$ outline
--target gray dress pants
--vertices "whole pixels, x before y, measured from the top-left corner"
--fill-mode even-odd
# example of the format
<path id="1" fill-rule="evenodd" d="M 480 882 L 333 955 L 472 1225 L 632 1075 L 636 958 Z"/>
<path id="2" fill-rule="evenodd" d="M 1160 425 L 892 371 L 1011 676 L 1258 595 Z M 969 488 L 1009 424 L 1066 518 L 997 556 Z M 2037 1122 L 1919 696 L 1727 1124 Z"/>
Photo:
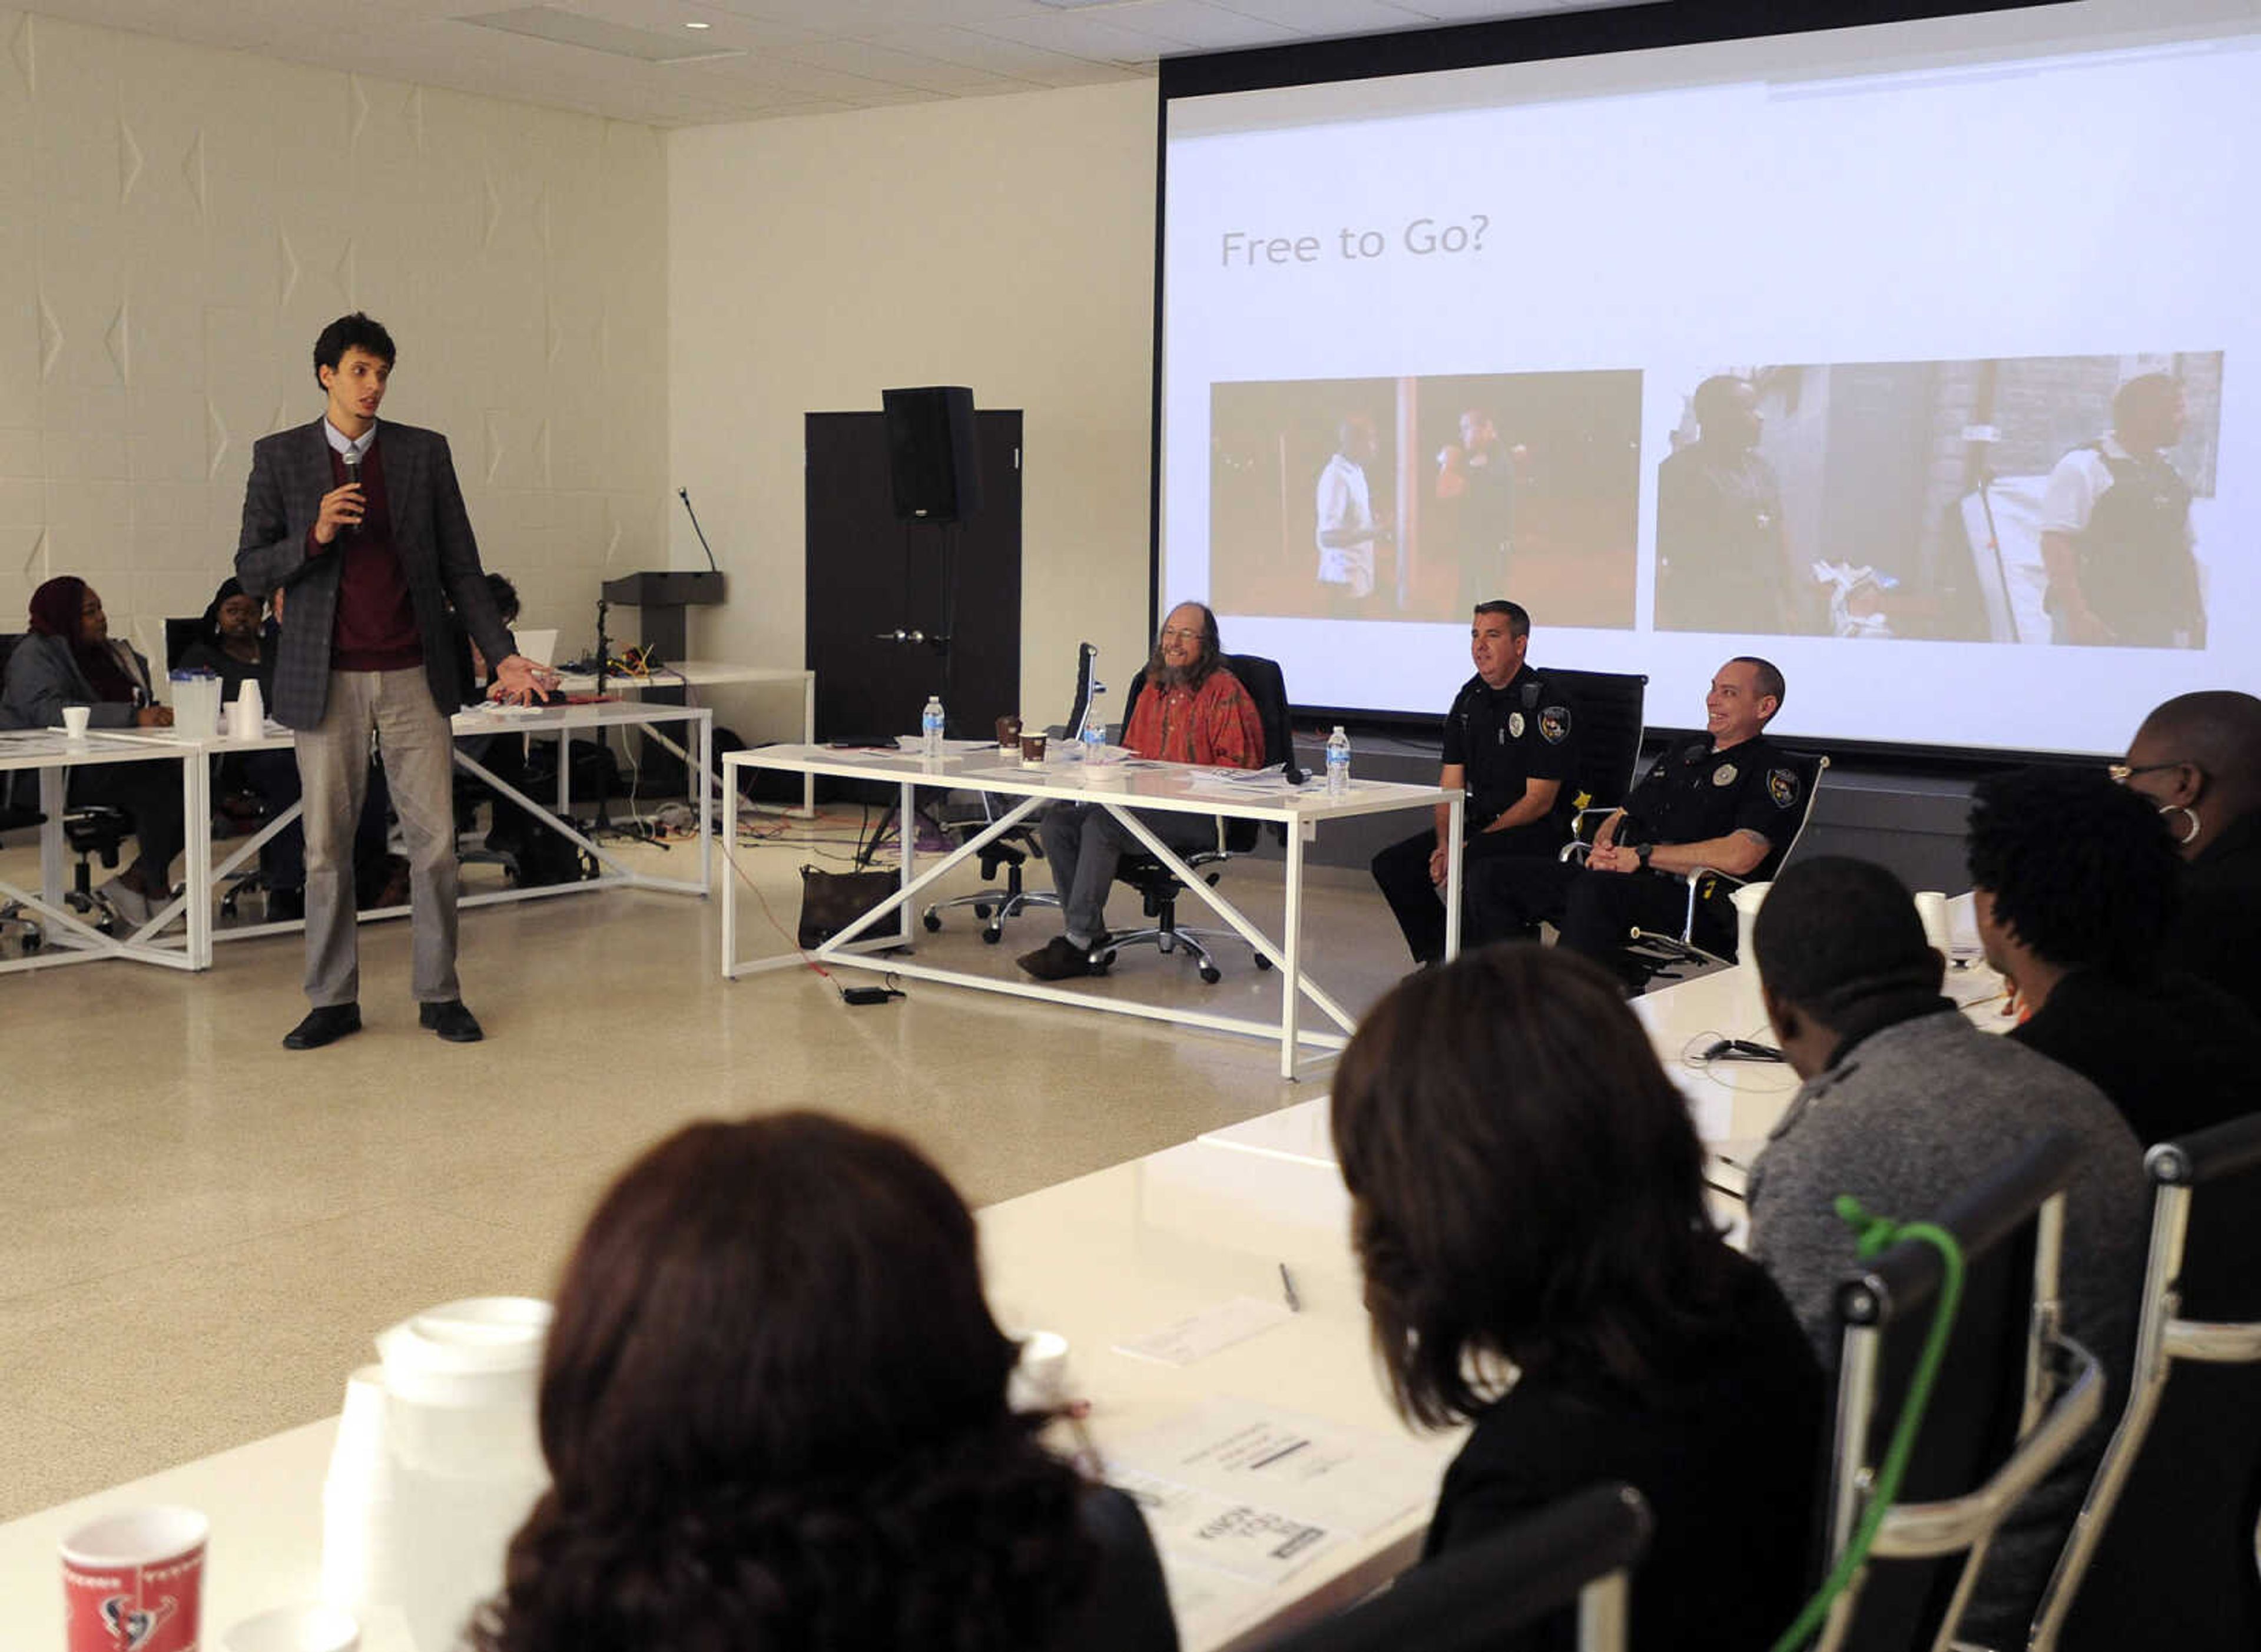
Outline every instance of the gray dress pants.
<path id="1" fill-rule="evenodd" d="M 1055 887 L 1062 901 L 1066 937 L 1078 945 L 1090 945 L 1105 932 L 1103 906 L 1119 860 L 1125 854 L 1145 854 L 1145 846 L 1101 805 L 1054 802 L 1041 818 L 1040 835 Z M 1214 848 L 1218 839 L 1215 817 L 1166 811 L 1140 811 L 1137 817 L 1162 841 L 1181 852 L 1195 847 Z"/>
<path id="2" fill-rule="evenodd" d="M 454 827 L 450 725 L 436 706 L 422 665 L 393 672 L 332 672 L 325 715 L 317 729 L 298 731 L 295 743 L 302 786 L 305 848 L 305 993 L 316 1008 L 356 1002 L 359 991 L 354 840 L 366 786 L 370 733 L 375 731 L 393 805 L 402 824 L 412 869 L 413 990 L 418 1002 L 443 1002 L 461 997 L 456 971 L 458 864 Z"/>

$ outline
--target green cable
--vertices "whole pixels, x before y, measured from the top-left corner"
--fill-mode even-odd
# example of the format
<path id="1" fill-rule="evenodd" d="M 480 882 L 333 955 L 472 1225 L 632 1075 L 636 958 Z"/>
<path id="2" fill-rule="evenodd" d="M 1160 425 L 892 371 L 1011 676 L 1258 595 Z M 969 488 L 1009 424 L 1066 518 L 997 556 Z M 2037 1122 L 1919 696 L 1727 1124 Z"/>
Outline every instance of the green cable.
<path id="1" fill-rule="evenodd" d="M 1869 1500 L 1847 1548 L 1817 1592 L 1774 1645 L 1771 1652 L 1797 1652 L 1820 1627 L 1833 1605 L 1864 1566 L 1880 1525 L 1896 1499 L 1952 1329 L 1963 1284 L 1965 1264 L 1961 1246 L 1952 1232 L 1927 1222 L 1900 1224 L 1870 1213 L 1850 1195 L 1839 1195 L 1834 1203 L 1835 1211 L 1857 1234 L 1857 1256 L 1866 1261 L 1902 1239 L 1919 1239 L 1933 1244 L 1942 1258 L 1944 1276 L 1927 1339 Z"/>

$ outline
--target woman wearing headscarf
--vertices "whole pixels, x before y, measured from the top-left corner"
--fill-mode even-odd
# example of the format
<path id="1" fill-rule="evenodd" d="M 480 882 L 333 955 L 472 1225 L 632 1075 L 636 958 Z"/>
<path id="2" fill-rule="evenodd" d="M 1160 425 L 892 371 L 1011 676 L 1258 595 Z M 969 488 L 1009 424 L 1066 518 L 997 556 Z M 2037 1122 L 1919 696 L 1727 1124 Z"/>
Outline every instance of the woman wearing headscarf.
<path id="1" fill-rule="evenodd" d="M 60 727 L 66 706 L 85 706 L 92 729 L 161 728 L 172 724 L 171 709 L 156 703 L 147 660 L 128 643 L 111 639 L 100 596 L 82 579 L 64 575 L 44 582 L 31 596 L 28 616 L 29 633 L 9 655 L 0 707 L 25 727 Z M 68 800 L 75 806 L 97 805 L 121 808 L 132 815 L 140 851 L 138 858 L 99 891 L 105 901 L 138 928 L 169 894 L 171 862 L 183 846 L 184 832 L 178 777 L 169 764 L 89 762 L 70 769 Z"/>

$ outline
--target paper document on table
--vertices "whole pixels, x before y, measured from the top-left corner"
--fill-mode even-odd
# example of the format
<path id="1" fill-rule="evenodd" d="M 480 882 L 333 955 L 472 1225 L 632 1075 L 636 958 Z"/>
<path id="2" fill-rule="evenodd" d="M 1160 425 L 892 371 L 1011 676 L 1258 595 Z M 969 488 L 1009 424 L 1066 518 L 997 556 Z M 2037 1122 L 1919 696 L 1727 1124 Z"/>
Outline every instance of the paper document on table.
<path id="1" fill-rule="evenodd" d="M 997 750 L 997 743 L 994 738 L 983 739 L 947 738 L 940 742 L 944 753 L 960 755 L 980 751 L 994 751 Z M 896 738 L 898 754 L 921 756 L 924 749 L 923 736 L 919 735 L 899 735 Z"/>
<path id="2" fill-rule="evenodd" d="M 1282 1303 L 1241 1296 L 1114 1347 L 1114 1351 L 1132 1357 L 1178 1367 L 1188 1366 L 1232 1345 L 1287 1321 L 1293 1314 Z"/>
<path id="3" fill-rule="evenodd" d="M 1108 1480 L 1138 1505 L 1155 1542 L 1182 1644 L 1217 1646 L 1274 1614 L 1288 1597 L 1275 1591 L 1312 1562 L 1430 1506 L 1441 1475 L 1441 1461 L 1403 1440 L 1323 1422 L 1245 1400 L 1218 1399 L 1123 1441 L 1109 1453 Z"/>
<path id="4" fill-rule="evenodd" d="M 1109 1476 L 1130 1471 L 1261 1509 L 1328 1531 L 1367 1535 L 1429 1505 L 1443 1472 L 1439 1456 L 1407 1440 L 1306 1416 L 1250 1400 L 1220 1397 L 1111 1447 L 1108 1454 Z"/>

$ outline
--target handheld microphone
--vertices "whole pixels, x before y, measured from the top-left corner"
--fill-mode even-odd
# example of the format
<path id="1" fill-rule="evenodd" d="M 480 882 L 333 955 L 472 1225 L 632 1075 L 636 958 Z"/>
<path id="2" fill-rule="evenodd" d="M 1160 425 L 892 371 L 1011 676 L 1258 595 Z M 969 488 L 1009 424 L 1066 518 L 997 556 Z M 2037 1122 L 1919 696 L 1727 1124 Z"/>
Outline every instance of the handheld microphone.
<path id="1" fill-rule="evenodd" d="M 362 456 L 358 451 L 349 449 L 342 456 L 348 485 L 357 485 Z M 357 531 L 358 523 L 341 524 L 344 533 L 352 534 Z"/>

